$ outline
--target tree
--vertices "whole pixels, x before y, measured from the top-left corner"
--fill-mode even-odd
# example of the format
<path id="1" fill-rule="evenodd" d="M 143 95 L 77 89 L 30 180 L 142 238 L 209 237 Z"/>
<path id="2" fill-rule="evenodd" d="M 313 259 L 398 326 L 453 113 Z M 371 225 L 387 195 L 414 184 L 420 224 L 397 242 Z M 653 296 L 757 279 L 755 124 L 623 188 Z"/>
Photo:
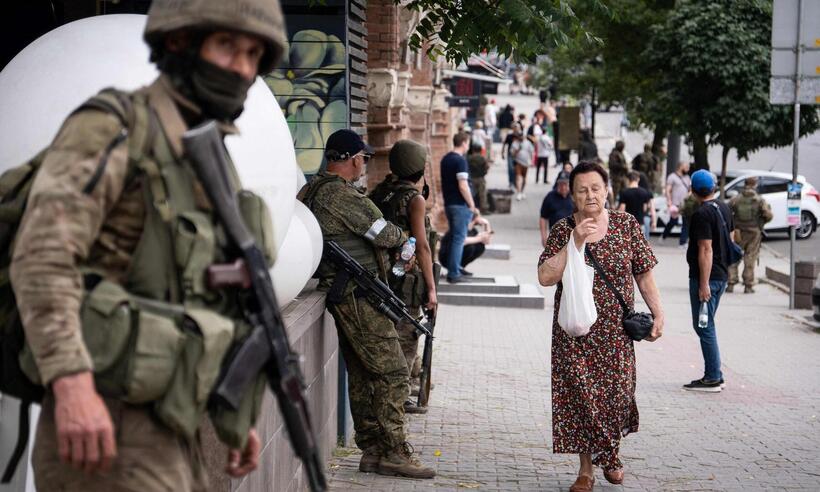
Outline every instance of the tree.
<path id="1" fill-rule="evenodd" d="M 764 147 L 789 145 L 792 141 L 793 107 L 769 105 L 769 78 L 772 1 L 756 0 L 689 0 L 680 2 L 662 25 L 655 28 L 645 54 L 651 70 L 660 76 L 653 78 L 652 88 L 658 95 L 645 105 L 656 125 L 675 129 L 689 135 L 694 146 L 695 168 L 709 168 L 706 151 L 709 145 L 719 144 L 724 146 L 722 168 L 725 177 L 727 157 L 730 149 L 736 149 L 740 158 L 748 158 L 749 154 Z M 808 108 L 801 112 L 801 135 L 812 133 L 820 127 L 817 111 Z"/>
<path id="2" fill-rule="evenodd" d="M 410 47 L 420 51 L 424 45 L 430 57 L 442 55 L 448 60 L 457 63 L 464 62 L 473 54 L 494 50 L 501 54 L 522 61 L 534 61 L 536 57 L 552 47 L 565 45 L 574 39 L 586 39 L 594 42 L 594 36 L 581 27 L 581 21 L 571 5 L 575 2 L 568 0 L 419 0 L 398 1 L 394 2 L 408 9 L 423 13 L 419 23 L 411 36 Z M 589 8 L 603 16 L 609 11 L 602 0 L 585 0 Z"/>

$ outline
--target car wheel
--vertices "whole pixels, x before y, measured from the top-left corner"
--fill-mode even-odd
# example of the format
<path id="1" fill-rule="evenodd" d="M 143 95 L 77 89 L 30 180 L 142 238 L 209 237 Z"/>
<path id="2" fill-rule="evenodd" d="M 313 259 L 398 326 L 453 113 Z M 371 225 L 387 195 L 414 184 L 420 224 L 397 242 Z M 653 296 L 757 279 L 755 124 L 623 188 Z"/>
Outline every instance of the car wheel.
<path id="1" fill-rule="evenodd" d="M 796 231 L 796 235 L 797 239 L 806 239 L 810 237 L 814 231 L 816 227 L 816 220 L 814 216 L 809 212 L 805 210 L 801 212 L 801 221 L 799 226 Z"/>

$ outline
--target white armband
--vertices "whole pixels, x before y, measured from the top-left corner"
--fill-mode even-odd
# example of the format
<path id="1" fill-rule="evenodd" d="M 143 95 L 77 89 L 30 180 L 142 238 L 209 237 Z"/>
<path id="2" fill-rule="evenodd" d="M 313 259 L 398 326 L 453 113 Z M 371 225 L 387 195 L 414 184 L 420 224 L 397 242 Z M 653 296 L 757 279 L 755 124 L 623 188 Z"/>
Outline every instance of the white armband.
<path id="1" fill-rule="evenodd" d="M 364 236 L 367 239 L 372 242 L 380 233 L 387 225 L 387 221 L 383 218 L 379 218 L 373 223 Z"/>

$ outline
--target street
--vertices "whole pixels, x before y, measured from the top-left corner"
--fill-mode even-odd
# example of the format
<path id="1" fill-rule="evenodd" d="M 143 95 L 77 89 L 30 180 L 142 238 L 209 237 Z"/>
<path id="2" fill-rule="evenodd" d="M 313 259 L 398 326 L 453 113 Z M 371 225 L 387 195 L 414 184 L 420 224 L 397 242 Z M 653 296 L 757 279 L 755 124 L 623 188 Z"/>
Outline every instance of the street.
<path id="1" fill-rule="evenodd" d="M 820 490 L 820 422 L 820 334 L 790 317 L 786 295 L 767 285 L 759 285 L 755 294 L 726 294 L 716 318 L 727 388 L 719 395 L 684 392 L 680 385 L 702 376 L 702 360 L 698 340 L 692 329 L 687 283 L 687 268 L 682 252 L 674 246 L 652 245 L 660 261 L 654 272 L 667 318 L 664 336 L 656 343 L 640 342 L 636 347 L 638 366 L 637 400 L 641 417 L 641 431 L 622 440 L 621 453 L 627 474 L 622 486 L 608 485 L 598 470 L 596 490 L 695 491 Z M 391 478 L 357 472 L 359 453 L 355 448 L 340 448 L 331 462 L 331 485 L 338 490 L 404 491 L 439 490 L 532 491 L 566 491 L 577 473 L 578 457 L 551 453 L 550 336 L 554 289 L 541 288 L 547 302 L 544 310 L 441 305 L 437 332 L 433 379 L 436 385 L 427 415 L 409 415 L 409 439 L 421 460 L 437 469 L 438 477 L 430 481 Z M 489 215 L 496 233 L 493 241 L 512 245 L 510 260 L 480 260 L 469 266 L 477 275 L 512 274 L 521 282 L 536 282 L 536 263 L 540 250 L 537 221 L 540 201 L 552 185 L 534 184 L 530 176 L 525 201 L 514 201 L 511 215 Z M 507 181 L 501 165 L 493 166 L 487 180 L 490 187 L 503 187 Z M 768 252 L 763 251 L 762 263 L 772 260 Z"/>

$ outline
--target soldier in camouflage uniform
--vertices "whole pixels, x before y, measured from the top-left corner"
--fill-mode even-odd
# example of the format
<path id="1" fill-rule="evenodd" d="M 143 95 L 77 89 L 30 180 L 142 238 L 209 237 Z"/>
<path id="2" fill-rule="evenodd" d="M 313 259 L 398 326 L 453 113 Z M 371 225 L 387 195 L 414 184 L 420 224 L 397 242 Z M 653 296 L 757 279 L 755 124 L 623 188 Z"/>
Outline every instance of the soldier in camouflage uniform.
<path id="1" fill-rule="evenodd" d="M 102 92 L 68 117 L 41 162 L 16 239 L 11 268 L 11 278 L 28 344 L 25 352 L 32 360 L 28 376 L 47 387 L 32 455 L 36 487 L 41 490 L 90 491 L 207 490 L 207 479 L 196 429 L 205 413 L 205 400 L 231 340 L 242 332 L 233 301 L 220 307 L 215 298 L 232 294 L 212 291 L 204 285 L 204 268 L 220 260 L 224 245 L 213 236 L 216 218 L 183 150 L 181 136 L 187 129 L 208 119 L 217 119 L 226 133 L 234 132 L 233 120 L 241 113 L 247 92 L 258 74 L 270 71 L 284 50 L 286 32 L 278 0 L 153 0 L 144 35 L 161 74 L 151 85 L 132 93 Z M 239 478 L 256 467 L 261 444 L 252 426 L 258 412 L 265 380 L 260 377 L 245 416 L 211 416 L 218 433 L 230 445 L 227 473 Z M 184 312 L 199 334 L 190 338 L 172 318 L 133 309 L 134 296 Z M 128 356 L 130 370 L 110 380 L 116 391 L 105 391 L 106 372 L 99 372 L 115 358 Z M 126 351 L 118 356 L 106 336 L 120 328 L 130 330 L 134 321 L 140 329 L 125 337 Z M 243 433 L 226 440 L 222 418 L 248 420 Z M 189 258 L 180 258 L 179 246 L 187 240 Z M 199 377 L 199 391 L 189 378 L 177 384 L 179 377 Z M 140 383 L 157 391 L 139 394 Z"/>
<path id="2" fill-rule="evenodd" d="M 319 290 L 330 291 L 327 305 L 336 323 L 341 351 L 347 367 L 350 406 L 354 422 L 356 444 L 363 451 L 359 471 L 416 478 L 433 478 L 435 471 L 423 466 L 413 456 L 412 447 L 406 441 L 404 428 L 406 420 L 403 404 L 409 396 L 408 368 L 394 323 L 374 308 L 352 282 L 342 285 L 335 284 L 336 270 L 332 263 L 323 261 L 318 268 Z M 335 241 L 366 269 L 386 281 L 389 267 L 388 250 L 402 246 L 408 240 L 401 228 L 385 220 L 380 210 L 353 185 L 365 175 L 365 164 L 374 150 L 351 130 L 339 130 L 328 138 L 325 151 L 327 170 L 318 173 L 300 190 L 298 197 L 314 214 L 321 227 L 324 239 Z"/>
<path id="3" fill-rule="evenodd" d="M 610 197 L 610 204 L 614 206 L 620 196 L 620 191 L 627 186 L 626 177 L 628 170 L 626 160 L 623 151 L 625 146 L 623 141 L 617 141 L 609 156 L 608 165 L 612 189 L 612 194 Z"/>
<path id="4" fill-rule="evenodd" d="M 632 162 L 632 170 L 646 175 L 651 191 L 657 191 L 657 179 L 659 172 L 660 160 L 652 152 L 652 148 L 651 144 L 645 144 L 644 148 L 644 152 L 636 156 Z"/>
<path id="5" fill-rule="evenodd" d="M 740 194 L 731 199 L 730 204 L 733 214 L 735 229 L 735 240 L 744 252 L 743 260 L 744 266 L 742 276 L 744 287 L 744 293 L 753 293 L 754 275 L 754 269 L 757 262 L 761 243 L 763 226 L 774 218 L 769 204 L 756 191 L 758 180 L 754 175 L 746 178 L 744 188 Z M 734 285 L 738 283 L 738 263 L 730 266 L 730 275 L 727 292 L 733 292 Z"/>
<path id="6" fill-rule="evenodd" d="M 426 198 L 419 189 L 427 159 L 426 149 L 421 145 L 409 140 L 401 140 L 392 147 L 389 156 L 391 174 L 370 193 L 370 198 L 382 212 L 387 220 L 400 226 L 407 235 L 416 238 L 416 249 L 417 261 L 412 270 L 399 277 L 389 273 L 389 286 L 404 301 L 412 315 L 418 317 L 421 313 L 422 304 L 425 308 L 435 311 L 437 304 L 432 252 L 435 248 L 437 234 L 432 228 L 426 209 Z M 410 373 L 411 394 L 419 392 L 420 360 L 417 353 L 418 347 L 418 333 L 411 323 L 401 320 L 396 327 Z M 419 407 L 409 399 L 405 404 L 405 411 L 409 413 L 426 413 L 426 407 Z"/>

